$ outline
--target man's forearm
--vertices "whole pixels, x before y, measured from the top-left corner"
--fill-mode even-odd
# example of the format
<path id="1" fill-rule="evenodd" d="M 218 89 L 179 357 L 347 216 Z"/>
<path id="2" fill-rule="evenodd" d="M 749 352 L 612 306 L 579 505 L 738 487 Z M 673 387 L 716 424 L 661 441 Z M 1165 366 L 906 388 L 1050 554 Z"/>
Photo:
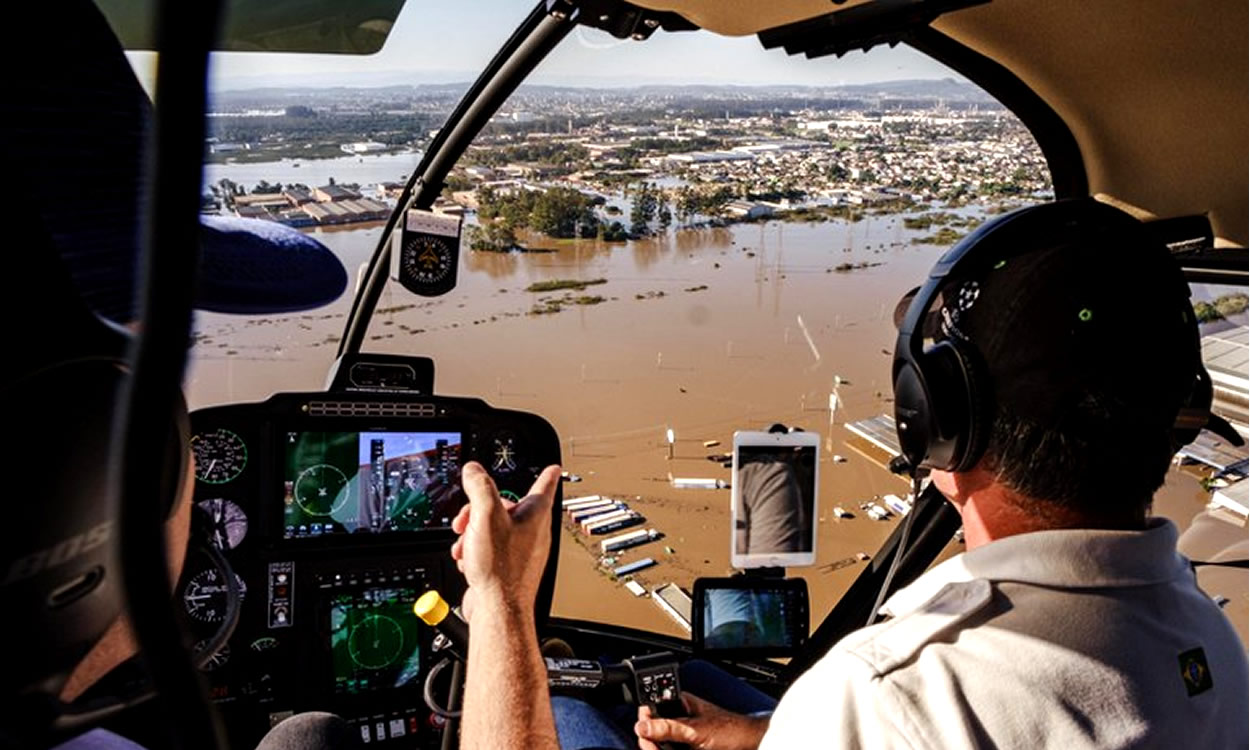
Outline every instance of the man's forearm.
<path id="1" fill-rule="evenodd" d="M 539 652 L 532 611 L 499 602 L 478 601 L 473 611 L 460 750 L 513 749 L 558 750 L 558 741 L 551 707 L 544 663 Z"/>

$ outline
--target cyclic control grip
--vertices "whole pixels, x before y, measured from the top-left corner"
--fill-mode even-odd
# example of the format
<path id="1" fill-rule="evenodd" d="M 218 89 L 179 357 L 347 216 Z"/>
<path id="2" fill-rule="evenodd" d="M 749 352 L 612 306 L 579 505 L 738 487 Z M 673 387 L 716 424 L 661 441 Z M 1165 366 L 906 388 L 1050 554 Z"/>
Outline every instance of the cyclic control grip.
<path id="1" fill-rule="evenodd" d="M 435 590 L 430 590 L 417 599 L 413 606 L 414 614 L 426 624 L 436 629 L 448 642 L 447 650 L 460 661 L 467 661 L 469 637 L 469 629 L 467 624 Z"/>

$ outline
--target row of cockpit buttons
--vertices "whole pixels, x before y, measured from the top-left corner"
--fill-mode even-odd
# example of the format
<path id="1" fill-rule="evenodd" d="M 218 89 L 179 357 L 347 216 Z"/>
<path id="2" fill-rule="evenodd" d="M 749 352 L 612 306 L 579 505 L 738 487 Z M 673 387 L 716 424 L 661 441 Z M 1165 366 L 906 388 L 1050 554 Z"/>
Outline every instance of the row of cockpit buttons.
<path id="1" fill-rule="evenodd" d="M 372 570 L 328 573 L 319 573 L 315 579 L 319 589 L 330 589 L 340 587 L 349 587 L 394 584 L 410 584 L 418 582 L 424 583 L 426 579 L 426 572 L 424 568 L 412 567 L 384 570 Z"/>
<path id="2" fill-rule="evenodd" d="M 356 726 L 361 743 L 370 744 L 408 737 L 416 737 L 419 732 L 419 718 L 408 711 L 402 716 L 394 715 L 381 717 L 377 716 L 359 719 L 352 722 Z M 445 721 L 431 713 L 426 720 L 430 727 L 441 730 Z"/>

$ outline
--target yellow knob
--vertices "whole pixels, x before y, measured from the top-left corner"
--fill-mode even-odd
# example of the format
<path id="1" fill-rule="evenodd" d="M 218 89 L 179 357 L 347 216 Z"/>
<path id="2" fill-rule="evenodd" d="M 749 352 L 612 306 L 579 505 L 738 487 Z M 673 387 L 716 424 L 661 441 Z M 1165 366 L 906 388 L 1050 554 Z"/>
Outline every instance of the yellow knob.
<path id="1" fill-rule="evenodd" d="M 450 607 L 437 591 L 431 589 L 417 599 L 413 607 L 414 614 L 428 625 L 435 626 L 439 624 L 446 618 L 450 611 Z"/>

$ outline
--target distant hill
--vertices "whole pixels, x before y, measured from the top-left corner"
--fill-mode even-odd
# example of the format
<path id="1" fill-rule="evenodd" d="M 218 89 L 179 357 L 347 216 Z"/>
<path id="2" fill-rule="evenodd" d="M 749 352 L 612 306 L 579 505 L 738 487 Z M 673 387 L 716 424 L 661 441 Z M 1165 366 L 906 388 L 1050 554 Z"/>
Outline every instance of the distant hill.
<path id="1" fill-rule="evenodd" d="M 890 81 L 877 83 L 840 86 L 835 89 L 838 93 L 846 96 L 920 98 L 930 97 L 961 101 L 995 101 L 988 94 L 972 83 L 951 78 L 941 79 L 921 79 Z"/>
<path id="2" fill-rule="evenodd" d="M 938 98 L 962 101 L 994 101 L 991 97 L 973 84 L 951 78 L 937 79 L 915 79 L 888 81 L 875 83 L 821 86 L 779 85 L 646 85 L 628 89 L 639 93 L 656 95 L 680 93 L 704 96 L 732 96 L 747 93 L 777 96 L 801 96 L 834 98 Z M 555 87 L 527 86 L 527 91 Z M 563 90 L 569 90 L 573 87 L 559 87 Z"/>
<path id="3" fill-rule="evenodd" d="M 875 83 L 822 86 L 701 84 L 687 85 L 653 84 L 629 87 L 607 86 L 559 86 L 539 84 L 524 84 L 518 90 L 527 95 L 541 97 L 545 95 L 572 98 L 605 92 L 623 96 L 660 97 L 686 96 L 696 99 L 728 99 L 769 97 L 862 99 L 867 100 L 925 99 L 992 104 L 995 100 L 979 88 L 969 82 L 947 77 L 940 79 L 915 79 L 886 81 Z M 381 99 L 392 99 L 413 96 L 460 96 L 469 86 L 468 81 L 455 83 L 434 83 L 372 87 L 335 86 L 331 87 L 271 87 L 223 91 L 214 96 L 215 103 L 225 106 L 268 100 L 297 100 L 305 97 L 328 100 L 362 97 Z"/>

